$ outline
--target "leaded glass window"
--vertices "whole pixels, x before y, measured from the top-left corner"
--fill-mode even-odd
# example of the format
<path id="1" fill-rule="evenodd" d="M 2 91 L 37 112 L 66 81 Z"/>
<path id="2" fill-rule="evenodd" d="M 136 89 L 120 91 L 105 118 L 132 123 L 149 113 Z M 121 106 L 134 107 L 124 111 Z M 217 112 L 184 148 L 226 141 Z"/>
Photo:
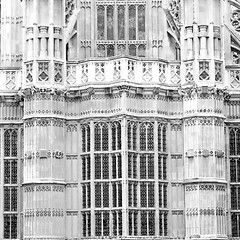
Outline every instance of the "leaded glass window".
<path id="1" fill-rule="evenodd" d="M 109 184 L 108 183 L 104 183 L 103 186 L 103 207 L 109 207 Z"/>
<path id="2" fill-rule="evenodd" d="M 132 212 L 129 212 L 128 221 L 128 225 L 129 235 L 133 235 L 133 221 L 132 214 L 133 216 Z"/>
<path id="3" fill-rule="evenodd" d="M 147 187 L 146 183 L 141 183 L 140 188 L 140 199 L 141 207 L 147 207 Z"/>
<path id="4" fill-rule="evenodd" d="M 123 5 L 119 5 L 118 8 L 118 40 L 124 40 L 125 38 L 125 6 Z"/>
<path id="5" fill-rule="evenodd" d="M 112 154 L 112 177 L 113 179 L 122 178 L 122 157 L 120 153 L 118 154 Z"/>
<path id="6" fill-rule="evenodd" d="M 102 236 L 102 212 L 96 212 L 95 215 L 95 235 L 98 236 Z"/>
<path id="7" fill-rule="evenodd" d="M 159 197 L 159 208 L 167 208 L 167 184 L 165 183 L 159 183 L 159 193 L 158 191 Z"/>
<path id="8" fill-rule="evenodd" d="M 137 146 L 136 141 L 137 143 L 137 123 L 135 122 L 128 122 L 128 127 L 127 125 L 128 130 L 128 134 L 127 132 L 128 138 L 128 149 L 131 150 L 136 150 Z"/>
<path id="9" fill-rule="evenodd" d="M 167 131 L 166 126 L 165 124 L 161 124 L 161 122 L 158 126 L 158 151 L 161 152 L 166 152 L 166 135 Z"/>
<path id="10" fill-rule="evenodd" d="M 17 223 L 18 219 L 17 214 L 4 214 L 4 238 L 7 239 L 17 239 L 17 225 L 18 227 Z"/>
<path id="11" fill-rule="evenodd" d="M 167 178 L 167 159 L 166 155 L 163 155 L 159 154 L 158 157 L 158 176 L 159 180 L 166 180 Z"/>
<path id="12" fill-rule="evenodd" d="M 83 233 L 83 236 L 86 237 L 87 235 L 87 231 L 86 226 L 87 224 L 86 215 L 84 212 L 82 215 L 82 227 L 83 231 L 82 229 Z"/>
<path id="13" fill-rule="evenodd" d="M 145 179 L 147 178 L 146 173 L 146 165 L 147 167 L 146 163 L 147 157 L 146 155 L 141 155 L 140 158 L 140 177 L 141 179 Z"/>
<path id="14" fill-rule="evenodd" d="M 118 235 L 120 235 L 121 237 L 122 233 L 122 213 L 120 210 L 118 213 Z"/>
<path id="15" fill-rule="evenodd" d="M 109 141 L 108 124 L 106 123 L 98 123 L 96 124 L 94 129 L 95 133 L 95 151 L 108 151 L 109 147 Z"/>
<path id="16" fill-rule="evenodd" d="M 113 235 L 116 236 L 117 236 L 117 213 L 115 210 L 113 213 Z"/>
<path id="17" fill-rule="evenodd" d="M 240 155 L 240 129 L 238 128 L 234 128 L 230 130 L 229 141 L 230 156 L 231 155 Z"/>
<path id="18" fill-rule="evenodd" d="M 121 134 L 121 126 L 120 122 L 115 122 L 113 123 L 112 124 L 112 150 L 121 150 L 121 139 L 122 141 Z"/>
<path id="19" fill-rule="evenodd" d="M 113 207 L 117 207 L 117 185 L 118 184 L 114 183 L 112 185 L 112 195 L 113 203 Z"/>
<path id="20" fill-rule="evenodd" d="M 155 207 L 155 192 L 154 183 L 149 183 L 148 186 L 148 207 Z"/>
<path id="21" fill-rule="evenodd" d="M 162 236 L 167 236 L 167 232 L 168 230 L 167 226 L 168 222 L 167 223 L 168 217 L 167 212 L 163 211 L 159 211 L 159 235 Z"/>
<path id="22" fill-rule="evenodd" d="M 129 207 L 137 207 L 137 182 L 129 182 L 128 185 L 128 203 Z"/>
<path id="23" fill-rule="evenodd" d="M 102 184 L 99 183 L 95 184 L 95 206 L 96 208 L 100 208 L 101 207 L 102 199 L 102 190 L 101 185 Z"/>
<path id="24" fill-rule="evenodd" d="M 154 149 L 154 137 L 153 124 L 151 123 L 142 123 L 140 126 L 140 151 L 153 151 Z"/>
<path id="25" fill-rule="evenodd" d="M 134 154 L 132 160 L 132 176 L 135 180 L 137 177 L 137 156 L 138 155 Z"/>
<path id="26" fill-rule="evenodd" d="M 154 211 L 150 211 L 149 214 L 148 219 L 149 233 L 150 236 L 154 236 L 155 234 L 155 213 Z"/>
<path id="27" fill-rule="evenodd" d="M 101 167 L 102 169 L 101 159 L 101 155 L 97 154 L 96 156 L 95 154 L 95 179 L 101 179 L 102 174 Z"/>
<path id="28" fill-rule="evenodd" d="M 103 213 L 103 236 L 109 236 L 109 212 L 105 211 Z"/>
<path id="29" fill-rule="evenodd" d="M 143 211 L 141 211 L 141 235 L 143 236 L 147 236 L 148 232 L 147 234 L 147 212 Z"/>
<path id="30" fill-rule="evenodd" d="M 83 237 L 90 237 L 91 235 L 91 213 L 88 211 L 86 211 L 82 213 L 82 229 Z"/>
<path id="31" fill-rule="evenodd" d="M 103 155 L 102 163 L 103 169 L 103 179 L 109 179 L 109 160 L 108 155 Z"/>
<path id="32" fill-rule="evenodd" d="M 83 184 L 82 187 L 82 207 L 85 208 L 90 208 L 91 206 L 91 188 L 90 184 Z M 95 189 L 95 193 L 99 194 L 101 193 L 101 189 L 100 188 L 100 192 L 97 186 Z M 95 203 L 98 204 L 99 206 L 99 203 Z"/>
<path id="33" fill-rule="evenodd" d="M 122 185 L 120 182 L 118 185 L 118 207 L 122 207 Z"/>
<path id="34" fill-rule="evenodd" d="M 240 210 L 240 184 L 239 186 L 240 180 L 240 158 L 236 157 L 240 154 L 240 129 L 238 128 L 234 128 L 230 130 L 229 134 L 229 140 L 230 160 L 230 183 L 231 203 L 231 208 L 234 212 L 231 213 L 232 223 L 232 236 L 235 237 L 239 237 L 240 235 L 240 226 L 238 223 L 240 219 L 239 218 L 239 214 L 238 210 Z"/>
<path id="35" fill-rule="evenodd" d="M 11 129 L 7 129 L 9 130 L 5 130 L 4 135 L 4 156 L 7 157 L 17 157 L 17 152 L 18 154 L 17 147 L 18 141 L 17 130 Z"/>
<path id="36" fill-rule="evenodd" d="M 90 126 L 88 124 L 84 124 L 83 126 L 82 124 L 82 152 L 89 152 L 90 150 L 91 137 L 90 136 Z"/>
<path id="37" fill-rule="evenodd" d="M 18 217 L 18 158 L 18 130 L 12 129 L 8 129 L 4 131 L 4 161 L 3 159 L 4 167 L 4 182 L 3 190 L 4 194 L 3 199 L 3 205 L 4 215 L 3 219 L 4 237 L 6 239 L 17 239 Z"/>
<path id="38" fill-rule="evenodd" d="M 233 237 L 237 237 L 239 236 L 238 233 L 238 223 L 239 215 L 235 214 L 237 213 L 232 213 L 231 216 L 232 230 L 232 235 Z"/>
<path id="39" fill-rule="evenodd" d="M 98 51 L 97 54 L 98 57 L 114 56 L 116 54 L 139 56 L 145 56 L 146 34 L 145 36 L 146 9 L 145 2 L 140 5 L 135 3 L 125 0 L 121 1 L 108 1 L 110 2 L 104 5 L 101 1 L 97 1 L 97 24 L 96 22 L 97 30 L 97 45 L 96 47 Z M 119 39 L 122 42 L 119 45 Z M 131 44 L 129 44 L 129 40 L 131 40 Z M 144 44 L 144 48 L 140 47 Z M 131 50 L 135 47 L 135 51 Z M 128 29 L 125 27 L 128 26 Z"/>

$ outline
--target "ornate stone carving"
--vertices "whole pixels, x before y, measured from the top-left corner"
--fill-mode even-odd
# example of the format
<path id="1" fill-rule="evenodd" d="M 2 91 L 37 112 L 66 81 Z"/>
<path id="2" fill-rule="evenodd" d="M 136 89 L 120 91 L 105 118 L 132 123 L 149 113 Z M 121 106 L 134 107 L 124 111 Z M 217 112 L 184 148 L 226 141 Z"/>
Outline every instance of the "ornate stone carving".
<path id="1" fill-rule="evenodd" d="M 81 64 L 81 81 L 84 83 L 88 82 L 88 64 Z"/>
<path id="2" fill-rule="evenodd" d="M 181 10 L 181 0 L 169 0 L 169 10 L 174 20 L 175 24 L 179 27 L 180 27 L 180 23 L 181 15 L 180 16 Z"/>
<path id="3" fill-rule="evenodd" d="M 238 70 L 230 70 L 230 86 L 233 88 L 239 88 L 240 86 L 240 71 Z"/>
<path id="4" fill-rule="evenodd" d="M 146 63 L 148 62 L 144 62 L 143 65 L 143 73 L 142 77 L 144 81 L 148 82 L 151 81 L 153 76 L 152 75 L 152 63 L 150 62 Z"/>
<path id="5" fill-rule="evenodd" d="M 193 82 L 194 81 L 193 70 L 193 63 L 186 63 L 186 71 L 185 78 L 186 82 Z"/>
<path id="6" fill-rule="evenodd" d="M 11 90 L 15 89 L 16 85 L 16 71 L 6 71 L 6 88 L 10 90 Z"/>
<path id="7" fill-rule="evenodd" d="M 171 73 L 171 81 L 173 84 L 177 84 L 180 83 L 181 78 L 180 77 L 180 65 L 178 64 L 176 65 L 170 65 Z"/>
<path id="8" fill-rule="evenodd" d="M 33 82 L 33 63 L 31 62 L 27 63 L 26 63 L 25 67 L 26 65 L 26 83 L 30 83 Z"/>
<path id="9" fill-rule="evenodd" d="M 45 82 L 49 81 L 49 62 L 38 62 L 38 80 L 41 82 Z"/>
<path id="10" fill-rule="evenodd" d="M 199 80 L 204 81 L 210 80 L 209 69 L 209 62 L 205 61 L 201 61 L 200 63 L 199 61 Z"/>
<path id="11" fill-rule="evenodd" d="M 166 64 L 161 63 L 160 62 L 158 66 L 159 72 L 159 81 L 160 83 L 164 83 L 166 80 Z"/>
<path id="12" fill-rule="evenodd" d="M 135 61 L 133 61 L 129 60 L 128 63 L 128 79 L 131 80 L 135 80 Z"/>
<path id="13" fill-rule="evenodd" d="M 222 69 L 222 64 L 218 62 L 215 62 L 215 81 L 218 82 L 222 82 L 222 72 L 221 67 Z"/>
<path id="14" fill-rule="evenodd" d="M 99 63 L 95 63 L 95 80 L 98 81 L 104 81 L 105 77 L 105 63 L 103 62 Z"/>
<path id="15" fill-rule="evenodd" d="M 62 69 L 63 64 L 59 62 L 55 62 L 54 65 L 54 82 L 57 83 L 61 83 L 63 82 Z"/>
<path id="16" fill-rule="evenodd" d="M 68 23 L 71 16 L 72 16 L 73 12 L 76 7 L 76 3 L 75 0 L 65 0 L 65 22 Z"/>
<path id="17" fill-rule="evenodd" d="M 239 32 L 240 30 L 240 10 L 238 9 L 235 10 L 234 9 L 230 18 L 231 22 L 231 23 L 235 30 Z"/>

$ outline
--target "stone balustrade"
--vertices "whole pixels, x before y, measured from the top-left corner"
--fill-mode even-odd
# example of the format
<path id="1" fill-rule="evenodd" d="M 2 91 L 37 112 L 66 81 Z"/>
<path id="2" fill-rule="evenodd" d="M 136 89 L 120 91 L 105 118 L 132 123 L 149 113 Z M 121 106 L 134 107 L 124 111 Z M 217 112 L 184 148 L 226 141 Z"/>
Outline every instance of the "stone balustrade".
<path id="1" fill-rule="evenodd" d="M 108 60 L 92 60 L 85 62 L 77 63 L 71 62 L 67 63 L 66 79 L 67 85 L 78 85 L 90 83 L 101 83 L 114 82 L 122 80 L 139 83 L 160 83 L 168 85 L 175 85 L 180 84 L 181 79 L 180 76 L 180 62 L 169 62 L 157 60 L 150 60 L 140 61 L 136 59 L 124 57 L 116 59 Z"/>

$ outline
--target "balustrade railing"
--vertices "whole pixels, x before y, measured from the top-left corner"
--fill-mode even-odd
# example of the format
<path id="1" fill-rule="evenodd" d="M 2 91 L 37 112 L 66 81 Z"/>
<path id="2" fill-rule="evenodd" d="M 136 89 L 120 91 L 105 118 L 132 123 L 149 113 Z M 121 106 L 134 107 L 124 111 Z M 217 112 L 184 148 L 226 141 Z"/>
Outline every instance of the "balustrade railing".
<path id="1" fill-rule="evenodd" d="M 66 81 L 68 85 L 78 85 L 97 82 L 101 83 L 106 82 L 113 82 L 125 80 L 126 81 L 141 83 L 152 83 L 175 84 L 173 85 L 179 84 L 181 79 L 180 74 L 180 62 L 173 62 L 169 63 L 162 61 L 142 60 L 140 61 L 135 59 L 129 58 L 121 58 L 114 60 L 93 60 L 85 62 L 79 63 L 67 63 Z"/>

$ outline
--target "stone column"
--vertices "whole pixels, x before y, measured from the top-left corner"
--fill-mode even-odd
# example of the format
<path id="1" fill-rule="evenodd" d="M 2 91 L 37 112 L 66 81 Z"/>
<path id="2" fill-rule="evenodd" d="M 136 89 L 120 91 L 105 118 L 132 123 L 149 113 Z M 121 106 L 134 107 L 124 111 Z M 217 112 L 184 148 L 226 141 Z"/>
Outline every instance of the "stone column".
<path id="1" fill-rule="evenodd" d="M 65 56 L 65 48 L 63 31 L 64 19 L 65 1 L 61 0 L 24 0 L 23 3 L 25 16 L 24 17 L 24 43 L 25 47 L 24 64 L 23 92 L 26 109 L 24 117 L 24 148 L 23 189 L 23 238 L 28 240 L 33 239 L 65 239 L 65 187 L 66 183 L 65 176 L 65 122 L 64 118 L 65 100 L 64 92 Z"/>

